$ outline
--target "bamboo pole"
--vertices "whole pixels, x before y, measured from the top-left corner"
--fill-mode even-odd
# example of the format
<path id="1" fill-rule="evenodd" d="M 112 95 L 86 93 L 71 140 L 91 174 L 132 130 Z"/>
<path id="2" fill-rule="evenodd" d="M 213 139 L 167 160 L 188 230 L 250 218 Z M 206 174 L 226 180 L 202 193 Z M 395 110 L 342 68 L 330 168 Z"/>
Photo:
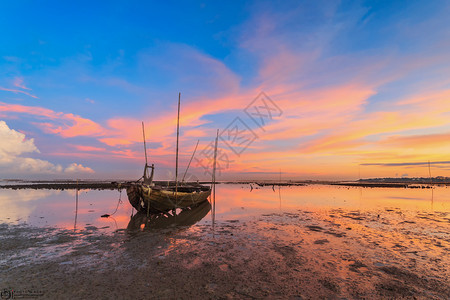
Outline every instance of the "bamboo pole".
<path id="1" fill-rule="evenodd" d="M 215 223 L 215 202 L 216 204 L 215 197 L 215 191 L 216 173 L 216 169 L 217 153 L 218 137 L 219 133 L 219 129 L 218 128 L 215 141 L 214 158 L 213 169 L 213 173 L 212 178 L 213 178 L 212 182 L 212 186 L 213 190 L 212 189 L 213 194 L 213 198 L 212 196 L 213 202 L 213 227 Z"/>
<path id="2" fill-rule="evenodd" d="M 279 174 L 279 183 L 278 187 L 279 197 L 279 202 L 280 212 L 281 210 L 281 169 L 280 167 Z"/>
<path id="3" fill-rule="evenodd" d="M 182 179 L 182 183 L 183 183 L 186 175 L 191 163 L 194 156 L 196 152 L 199 142 L 199 140 L 198 140 L 193 153 L 187 167 Z"/>
<path id="4" fill-rule="evenodd" d="M 77 180 L 76 195 L 76 208 L 75 213 L 74 228 L 74 233 L 76 230 L 77 219 L 78 209 L 78 178 Z"/>
<path id="5" fill-rule="evenodd" d="M 430 182 L 432 185 L 432 179 L 431 172 L 430 161 L 428 161 L 428 166 L 429 174 Z"/>
<path id="6" fill-rule="evenodd" d="M 148 164 L 147 157 L 146 143 L 145 136 L 145 132 L 144 123 L 142 120 L 142 125 L 143 137 L 144 145 L 145 161 L 146 165 Z"/>
<path id="7" fill-rule="evenodd" d="M 144 184 L 147 178 L 147 170 L 148 162 L 147 155 L 146 144 L 145 135 L 144 122 L 142 121 L 143 140 L 144 144 L 145 161 L 144 174 Z"/>
<path id="8" fill-rule="evenodd" d="M 176 206 L 178 206 L 178 193 L 177 195 L 178 187 L 178 160 L 179 142 L 179 125 L 180 107 L 180 103 L 181 93 L 179 93 L 178 105 L 177 124 L 177 134 L 176 153 L 176 162 L 175 179 L 176 183 L 175 188 Z"/>

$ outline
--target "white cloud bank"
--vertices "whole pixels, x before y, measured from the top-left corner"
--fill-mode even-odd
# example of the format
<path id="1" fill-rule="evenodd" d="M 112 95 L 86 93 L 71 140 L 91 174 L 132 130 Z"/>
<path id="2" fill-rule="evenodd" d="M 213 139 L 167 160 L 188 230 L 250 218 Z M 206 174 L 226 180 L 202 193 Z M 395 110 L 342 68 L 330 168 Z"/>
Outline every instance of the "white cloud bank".
<path id="1" fill-rule="evenodd" d="M 4 121 L 0 121 L 0 173 L 7 174 L 57 174 L 68 173 L 72 174 L 79 173 L 95 173 L 91 168 L 75 163 L 70 164 L 67 168 L 63 168 L 61 165 L 52 163 L 48 161 L 24 156 L 24 155 L 32 153 L 40 153 L 34 143 L 34 139 L 26 139 L 25 134 L 19 132 L 10 128 Z"/>

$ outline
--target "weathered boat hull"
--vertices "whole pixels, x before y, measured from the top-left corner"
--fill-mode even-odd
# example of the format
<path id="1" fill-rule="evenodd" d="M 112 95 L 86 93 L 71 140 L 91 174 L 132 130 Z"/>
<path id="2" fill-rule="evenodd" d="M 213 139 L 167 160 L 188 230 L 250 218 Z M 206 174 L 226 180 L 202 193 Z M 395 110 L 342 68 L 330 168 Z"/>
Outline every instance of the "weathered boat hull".
<path id="1" fill-rule="evenodd" d="M 176 193 L 173 188 L 169 189 L 158 187 L 152 187 L 142 184 L 135 184 L 127 187 L 127 194 L 131 205 L 138 211 L 148 211 L 153 213 L 166 212 L 178 208 L 184 208 L 193 207 L 207 200 L 207 199 L 211 193 L 210 189 L 205 187 L 195 187 L 197 188 L 181 187 Z"/>

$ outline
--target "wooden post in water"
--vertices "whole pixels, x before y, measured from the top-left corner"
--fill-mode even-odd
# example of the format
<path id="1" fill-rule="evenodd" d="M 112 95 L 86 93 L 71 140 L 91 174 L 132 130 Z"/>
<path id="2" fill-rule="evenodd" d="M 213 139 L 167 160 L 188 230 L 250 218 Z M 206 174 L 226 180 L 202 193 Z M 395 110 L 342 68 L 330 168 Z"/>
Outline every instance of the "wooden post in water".
<path id="1" fill-rule="evenodd" d="M 213 227 L 215 223 L 215 187 L 216 177 L 215 179 L 216 173 L 216 167 L 217 153 L 218 137 L 219 133 L 219 129 L 218 128 L 215 141 L 214 156 L 213 168 L 212 181 L 212 190 L 213 208 L 212 206 L 213 212 L 212 211 L 213 217 Z"/>
<path id="2" fill-rule="evenodd" d="M 179 93 L 178 106 L 177 125 L 177 133 L 176 152 L 176 159 L 175 182 L 175 192 L 176 202 L 176 206 L 178 206 L 178 193 L 177 195 L 178 187 L 178 159 L 179 141 L 179 125 L 180 107 L 180 103 L 181 93 Z"/>
<path id="3" fill-rule="evenodd" d="M 193 153 L 187 167 L 182 179 L 182 183 L 183 183 L 186 175 L 191 163 L 197 149 L 199 142 L 199 140 L 198 140 Z"/>
<path id="4" fill-rule="evenodd" d="M 75 213 L 74 228 L 74 233 L 76 230 L 77 219 L 78 207 L 78 180 L 77 178 L 76 194 L 76 208 Z"/>
<path id="5" fill-rule="evenodd" d="M 280 167 L 279 176 L 279 183 L 278 187 L 279 197 L 279 202 L 280 212 L 281 210 L 281 169 Z"/>
<path id="6" fill-rule="evenodd" d="M 428 161 L 428 166 L 429 174 L 430 182 L 432 185 L 432 179 L 431 172 L 430 161 Z"/>

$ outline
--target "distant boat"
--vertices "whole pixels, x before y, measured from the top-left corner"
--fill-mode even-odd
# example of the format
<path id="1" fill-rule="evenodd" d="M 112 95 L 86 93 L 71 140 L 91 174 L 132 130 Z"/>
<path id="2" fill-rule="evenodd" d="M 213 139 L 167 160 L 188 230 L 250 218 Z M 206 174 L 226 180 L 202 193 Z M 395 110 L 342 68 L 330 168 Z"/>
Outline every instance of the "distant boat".
<path id="1" fill-rule="evenodd" d="M 178 182 L 178 151 L 179 129 L 180 97 L 179 93 L 178 106 L 177 130 L 176 165 L 176 176 L 174 185 L 156 185 L 153 183 L 154 165 L 148 165 L 147 160 L 147 155 L 145 137 L 144 123 L 142 123 L 145 157 L 144 175 L 136 182 L 127 184 L 126 190 L 130 204 L 139 212 L 154 213 L 164 213 L 179 208 L 183 209 L 196 207 L 207 200 L 211 193 L 211 188 L 208 186 L 204 186 L 197 183 L 190 183 Z M 151 169 L 151 176 L 148 175 L 148 169 Z"/>

